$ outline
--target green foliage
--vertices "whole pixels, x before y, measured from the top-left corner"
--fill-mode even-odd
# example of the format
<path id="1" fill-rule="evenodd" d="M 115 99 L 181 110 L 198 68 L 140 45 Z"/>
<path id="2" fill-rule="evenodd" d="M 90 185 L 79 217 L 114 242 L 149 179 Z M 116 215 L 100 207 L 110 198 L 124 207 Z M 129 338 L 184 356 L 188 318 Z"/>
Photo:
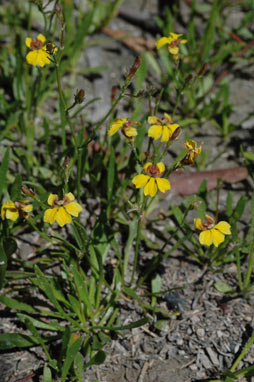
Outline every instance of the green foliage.
<path id="1" fill-rule="evenodd" d="M 119 83 L 109 109 L 101 119 L 95 123 L 89 120 L 90 111 L 99 98 L 89 98 L 88 102 L 83 102 L 86 95 L 83 89 L 77 89 L 81 76 L 100 75 L 103 71 L 111 69 L 106 66 L 80 67 L 80 59 L 87 46 L 104 43 L 91 38 L 114 18 L 123 0 L 101 1 L 88 1 L 86 10 L 70 1 L 59 1 L 59 6 L 50 10 L 40 1 L 16 1 L 0 7 L 0 17 L 6 27 L 0 53 L 0 78 L 3 88 L 0 93 L 0 142 L 4 148 L 0 154 L 0 197 L 3 204 L 11 198 L 20 217 L 10 220 L 2 211 L 0 223 L 0 302 L 15 312 L 17 319 L 30 334 L 10 333 L 0 334 L 0 351 L 38 346 L 42 348 L 47 358 L 43 368 L 43 382 L 64 381 L 83 382 L 87 367 L 101 364 L 106 360 L 105 345 L 123 332 L 147 324 L 152 315 L 155 319 L 155 329 L 163 331 L 168 320 L 173 314 L 158 306 L 158 297 L 165 293 L 160 267 L 162 263 L 178 250 L 205 269 L 220 270 L 229 262 L 235 262 L 237 267 L 237 285 L 231 286 L 225 281 L 215 283 L 214 287 L 222 294 L 241 295 L 248 299 L 253 290 L 254 240 L 254 196 L 244 195 L 235 203 L 232 192 L 228 192 L 224 210 L 220 208 L 220 181 L 215 196 L 208 190 L 209 180 L 203 180 L 195 195 L 187 196 L 180 204 L 170 203 L 163 211 L 159 210 L 162 194 L 158 191 L 154 197 L 145 193 L 142 185 L 136 189 L 131 180 L 137 175 L 148 175 L 157 184 L 187 166 L 190 153 L 181 140 L 207 134 L 205 125 L 215 128 L 221 140 L 230 144 L 233 132 L 239 130 L 253 115 L 248 115 L 238 124 L 232 122 L 234 107 L 230 100 L 230 84 L 226 78 L 217 80 L 222 69 L 228 72 L 244 60 L 248 63 L 249 57 L 242 42 L 252 38 L 249 28 L 252 21 L 253 9 L 245 13 L 238 27 L 230 31 L 222 26 L 222 12 L 230 8 L 230 4 L 218 0 L 205 4 L 192 0 L 185 36 L 188 42 L 179 46 L 179 56 L 170 53 L 165 45 L 160 50 L 143 52 Z M 230 223 L 231 233 L 218 247 L 199 245 L 199 231 L 194 229 L 193 216 L 205 222 L 207 212 L 218 221 L 225 220 Z M 35 28 L 43 32 L 49 42 L 58 46 L 57 54 L 49 54 L 50 64 L 34 67 L 26 62 L 25 37 L 36 37 Z M 148 130 L 153 123 L 148 123 L 148 116 L 162 117 L 165 111 L 173 119 L 154 123 L 164 127 L 176 123 L 183 131 L 176 151 L 178 135 L 173 135 L 166 143 L 148 136 Z M 59 228 L 44 222 L 46 209 L 66 214 L 68 207 L 65 197 L 70 191 L 84 210 L 72 216 L 72 223 Z M 169 36 L 180 15 L 177 3 L 165 8 L 165 19 L 155 18 L 163 36 Z M 127 324 L 122 323 L 120 298 L 124 296 L 140 306 L 141 318 Z M 16 249 L 22 234 L 39 237 L 33 258 L 23 258 Z M 204 142 L 200 156 L 192 163 L 200 170 L 220 159 L 225 152 L 219 149 L 216 158 L 209 158 L 209 149 Z M 121 102 L 128 111 L 128 119 L 111 139 L 107 134 L 110 124 L 115 122 Z M 241 376 L 253 376 L 253 366 L 236 372 L 239 359 L 221 379 L 227 382 Z M 253 153 L 241 146 L 242 157 L 253 178 Z M 152 171 L 158 171 L 156 164 L 162 161 L 167 168 L 163 175 L 146 172 L 145 163 L 152 163 Z M 239 222 L 249 209 L 251 213 L 244 232 L 239 229 Z M 140 267 L 145 248 L 149 250 L 152 258 Z M 24 201 L 32 204 L 34 210 L 27 213 L 22 209 Z M 137 128 L 137 137 L 130 137 L 127 130 L 129 126 Z M 49 194 L 57 194 L 59 199 L 49 206 L 48 200 Z M 146 296 L 142 295 L 144 282 L 150 291 Z M 243 353 L 247 352 L 253 342 L 252 336 Z M 200 19 L 204 24 L 204 32 L 200 35 Z M 26 297 L 39 297 L 35 304 Z M 52 344 L 59 346 L 59 352 L 55 353 Z"/>

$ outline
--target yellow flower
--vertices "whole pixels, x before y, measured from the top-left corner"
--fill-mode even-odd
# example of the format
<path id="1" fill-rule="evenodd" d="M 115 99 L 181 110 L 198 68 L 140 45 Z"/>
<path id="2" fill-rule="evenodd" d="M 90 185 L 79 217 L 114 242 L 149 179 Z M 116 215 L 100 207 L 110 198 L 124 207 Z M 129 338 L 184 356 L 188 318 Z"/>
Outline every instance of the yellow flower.
<path id="1" fill-rule="evenodd" d="M 231 228 L 230 224 L 224 221 L 221 221 L 215 225 L 214 219 L 209 216 L 210 215 L 205 215 L 206 221 L 207 222 L 203 222 L 200 218 L 194 219 L 194 224 L 195 228 L 202 231 L 199 236 L 199 240 L 202 245 L 206 245 L 209 246 L 213 244 L 217 247 L 225 240 L 225 235 L 230 235 L 231 233 L 230 228 L 231 230 Z"/>
<path id="2" fill-rule="evenodd" d="M 58 196 L 55 194 L 50 194 L 48 198 L 48 204 L 54 208 L 47 209 L 44 213 L 44 222 L 52 224 L 56 221 L 62 228 L 66 224 L 70 224 L 72 221 L 72 216 L 78 217 L 79 213 L 81 212 L 82 208 L 77 202 L 74 202 L 75 196 L 71 193 L 67 193 L 69 194 L 65 194 L 63 200 L 59 200 Z"/>
<path id="3" fill-rule="evenodd" d="M 163 46 L 167 44 L 168 44 L 168 49 L 171 54 L 177 58 L 178 58 L 179 47 L 177 46 L 180 44 L 184 44 L 188 41 L 186 40 L 179 40 L 179 37 L 183 36 L 181 35 L 183 34 L 170 33 L 169 37 L 163 37 L 159 39 L 156 43 L 156 48 L 159 49 Z"/>
<path id="4" fill-rule="evenodd" d="M 132 179 L 132 183 L 137 187 L 135 188 L 140 188 L 144 187 L 144 194 L 145 196 L 149 195 L 153 198 L 156 194 L 158 189 L 162 192 L 164 193 L 171 188 L 170 183 L 167 179 L 161 178 L 160 177 L 161 174 L 165 171 L 165 167 L 163 163 L 161 162 L 158 163 L 154 165 L 150 162 L 148 162 L 144 165 L 143 169 L 146 173 L 148 175 L 141 174 L 137 175 Z"/>
<path id="5" fill-rule="evenodd" d="M 181 163 L 185 165 L 193 164 L 196 158 L 202 151 L 202 143 L 199 148 L 198 146 L 197 148 L 197 142 L 193 140 L 187 140 L 185 143 L 184 147 L 189 150 L 185 157 L 182 161 Z"/>
<path id="6" fill-rule="evenodd" d="M 161 136 L 161 142 L 167 142 L 172 138 L 176 139 L 179 135 L 180 135 L 181 131 L 178 124 L 174 124 L 173 121 L 170 116 L 166 113 L 164 113 L 164 117 L 163 118 L 159 118 L 155 116 L 149 116 L 148 118 L 148 122 L 151 126 L 148 131 L 148 136 L 153 138 L 156 140 L 160 138 Z M 178 135 L 175 137 L 176 133 Z"/>
<path id="7" fill-rule="evenodd" d="M 34 42 L 30 37 L 26 38 L 25 42 L 27 47 L 31 49 L 31 51 L 26 55 L 26 59 L 27 63 L 32 65 L 34 66 L 38 65 L 42 67 L 43 67 L 47 64 L 50 64 L 50 54 L 55 54 L 58 50 L 56 46 L 52 44 L 48 44 L 50 49 L 47 48 L 47 45 L 44 45 L 46 41 L 46 37 L 41 34 L 39 34 Z"/>
<path id="8" fill-rule="evenodd" d="M 137 122 L 131 121 L 127 118 L 117 118 L 115 121 L 110 124 L 110 128 L 108 131 L 108 136 L 112 136 L 113 135 L 121 128 L 121 130 L 124 136 L 127 138 L 132 140 L 138 134 L 136 128 L 133 127 L 133 125 L 139 126 L 138 125 L 140 124 Z"/>
<path id="9" fill-rule="evenodd" d="M 17 220 L 19 216 L 25 218 L 29 212 L 33 211 L 33 206 L 31 205 L 29 201 L 26 200 L 17 202 L 15 203 L 10 200 L 9 200 L 3 204 L 1 208 L 1 217 L 4 221 L 4 219 L 8 219 L 13 221 Z"/>

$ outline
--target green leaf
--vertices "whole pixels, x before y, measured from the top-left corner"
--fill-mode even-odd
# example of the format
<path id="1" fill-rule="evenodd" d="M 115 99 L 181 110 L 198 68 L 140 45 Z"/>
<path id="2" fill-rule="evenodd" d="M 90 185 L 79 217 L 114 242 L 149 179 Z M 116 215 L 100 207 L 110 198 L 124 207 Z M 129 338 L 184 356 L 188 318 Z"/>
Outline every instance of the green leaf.
<path id="1" fill-rule="evenodd" d="M 10 155 L 9 150 L 10 152 L 9 146 L 5 152 L 5 153 L 1 163 L 0 170 L 0 199 L 5 190 L 7 185 L 7 173 L 9 165 L 9 157 Z"/>
<path id="2" fill-rule="evenodd" d="M 249 160 L 254 161 L 254 153 L 247 152 L 243 152 L 243 155 L 245 159 Z"/>
<path id="3" fill-rule="evenodd" d="M 223 282 L 215 282 L 214 285 L 217 290 L 222 293 L 230 293 L 235 292 L 227 283 Z"/>
<path id="4" fill-rule="evenodd" d="M 158 274 L 156 274 L 154 278 L 153 276 L 152 283 L 152 293 L 159 293 L 161 289 L 162 284 L 162 280 L 160 275 Z"/>
<path id="5" fill-rule="evenodd" d="M 3 246 L 2 239 L 0 242 L 0 288 L 2 288 L 4 282 L 6 270 L 7 268 L 7 257 Z"/>
<path id="6" fill-rule="evenodd" d="M 77 292 L 81 300 L 84 304 L 85 308 L 88 309 L 89 313 L 92 314 L 91 309 L 90 303 L 89 296 L 85 283 L 85 280 L 81 275 L 77 269 L 76 265 L 72 264 L 71 264 L 70 268 L 72 272 L 74 277 L 74 281 L 77 289 Z"/>
<path id="7" fill-rule="evenodd" d="M 40 321 L 29 316 L 25 314 L 19 313 L 17 313 L 17 317 L 21 320 L 20 321 L 25 323 L 28 319 L 31 321 L 34 326 L 35 327 L 43 330 L 54 331 L 63 331 L 65 330 L 63 326 L 62 326 L 56 321 L 51 321 L 51 323 L 50 324 Z"/>
<path id="8" fill-rule="evenodd" d="M 103 327 L 104 330 L 117 331 L 121 331 L 123 330 L 136 328 L 145 325 L 148 321 L 149 323 L 149 319 L 148 318 L 144 318 L 127 325 L 122 325 L 114 327 Z"/>
<path id="9" fill-rule="evenodd" d="M 106 353 L 103 351 L 98 351 L 95 355 L 85 366 L 85 368 L 87 368 L 93 365 L 99 365 L 103 363 L 104 363 L 104 362 L 106 358 Z"/>
<path id="10" fill-rule="evenodd" d="M 217 20 L 219 13 L 220 6 L 219 1 L 220 0 L 214 0 L 212 8 L 205 32 L 204 34 L 202 52 L 202 61 L 205 61 L 209 56 L 213 46 L 215 39 L 216 28 Z"/>
<path id="11" fill-rule="evenodd" d="M 74 360 L 74 370 L 75 374 L 78 379 L 79 382 L 83 382 L 83 371 L 84 359 L 81 353 L 79 352 L 78 352 L 75 357 Z"/>
<path id="12" fill-rule="evenodd" d="M 168 332 L 168 320 L 157 320 L 155 324 L 155 328 L 160 331 L 164 331 L 167 330 Z"/>
<path id="13" fill-rule="evenodd" d="M 233 212 L 233 200 L 232 193 L 233 192 L 229 191 L 227 196 L 226 205 L 226 212 L 228 217 L 232 217 L 231 216 Z"/>
<path id="14" fill-rule="evenodd" d="M 12 237 L 8 237 L 3 239 L 3 244 L 4 250 L 6 254 L 7 258 L 9 258 L 12 254 L 16 252 L 17 248 L 17 244 L 16 240 Z"/>
<path id="15" fill-rule="evenodd" d="M 138 92 L 140 91 L 141 87 L 145 80 L 147 75 L 147 65 L 146 61 L 145 56 L 143 53 L 141 56 L 142 60 L 141 64 L 139 68 L 136 73 L 136 91 Z"/>
<path id="16" fill-rule="evenodd" d="M 237 204 L 234 210 L 234 211 L 233 215 L 236 220 L 239 220 L 241 217 L 245 209 L 246 203 L 246 197 L 243 195 L 242 195 Z"/>
<path id="17" fill-rule="evenodd" d="M 109 165 L 107 175 L 107 198 L 109 202 L 112 198 L 113 188 L 115 176 L 115 165 L 116 161 L 114 149 L 111 145 L 111 150 L 110 154 Z"/>
<path id="18" fill-rule="evenodd" d="M 130 253 L 131 247 L 135 238 L 136 238 L 137 233 L 137 229 L 138 219 L 136 218 L 137 219 L 133 219 L 129 225 L 129 233 L 128 237 L 127 242 L 125 245 L 124 256 L 124 272 L 123 270 L 124 275 L 126 274 L 128 265 L 128 261 Z"/>
<path id="19" fill-rule="evenodd" d="M 59 312 L 63 314 L 64 312 L 62 308 L 58 302 L 56 297 L 55 294 L 55 289 L 54 287 L 43 273 L 36 264 L 34 270 L 35 268 L 36 279 L 31 279 L 31 280 L 33 283 L 41 288 L 47 296 L 54 306 Z"/>
<path id="20" fill-rule="evenodd" d="M 0 298 L 0 302 L 1 302 L 7 306 L 9 308 L 17 310 L 25 311 L 30 313 L 32 312 L 36 312 L 36 311 L 33 307 L 29 305 L 12 298 L 10 298 L 4 295 L 1 295 Z"/>
<path id="21" fill-rule="evenodd" d="M 21 174 L 18 174 L 15 179 L 14 183 L 12 184 L 10 193 L 11 199 L 11 200 L 16 201 L 19 199 L 21 194 L 22 178 Z"/>
<path id="22" fill-rule="evenodd" d="M 52 374 L 50 369 L 48 365 L 46 364 L 44 364 L 43 373 L 43 382 L 53 382 L 52 378 Z"/>
<path id="23" fill-rule="evenodd" d="M 36 345 L 40 344 L 39 343 L 33 336 L 29 336 L 16 333 L 3 333 L 5 334 L 0 334 L 0 350 L 7 350 L 15 348 L 21 348 L 30 347 Z"/>
<path id="24" fill-rule="evenodd" d="M 174 216 L 177 221 L 178 224 L 181 225 L 183 223 L 184 215 L 178 206 L 172 205 L 171 208 L 172 212 Z"/>
<path id="25" fill-rule="evenodd" d="M 70 368 L 81 346 L 83 339 L 84 338 L 80 337 L 79 338 L 67 348 L 66 358 L 62 367 L 61 382 L 66 382 L 66 378 Z M 70 341 L 69 344 L 71 343 L 72 339 L 72 337 L 70 337 Z"/>

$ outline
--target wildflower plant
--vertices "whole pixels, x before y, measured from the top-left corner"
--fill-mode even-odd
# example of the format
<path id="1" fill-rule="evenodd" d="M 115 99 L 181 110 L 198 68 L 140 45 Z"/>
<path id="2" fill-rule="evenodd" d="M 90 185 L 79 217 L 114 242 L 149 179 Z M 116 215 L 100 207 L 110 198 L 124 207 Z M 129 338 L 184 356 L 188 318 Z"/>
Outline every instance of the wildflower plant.
<path id="1" fill-rule="evenodd" d="M 248 238 L 249 264 L 244 280 L 241 271 L 241 240 L 238 235 L 237 225 L 246 204 L 243 198 L 234 208 L 231 198 L 227 200 L 226 217 L 219 218 L 219 201 L 212 207 L 204 184 L 195 196 L 185 199 L 180 208 L 166 198 L 171 194 L 171 177 L 175 171 L 185 171 L 185 166 L 195 166 L 207 143 L 200 143 L 188 138 L 194 131 L 188 129 L 205 117 L 205 108 L 201 84 L 206 71 L 202 69 L 208 56 L 208 36 L 200 63 L 188 53 L 193 47 L 193 34 L 185 35 L 166 30 L 157 39 L 156 56 L 146 53 L 136 58 L 119 86 L 112 89 L 111 107 L 97 123 L 89 121 L 88 113 L 97 99 L 87 99 L 88 90 L 75 85 L 78 81 L 75 67 L 83 50 L 89 42 L 87 37 L 112 18 L 121 2 L 116 0 L 107 7 L 99 2 L 94 6 L 91 1 L 86 11 L 80 10 L 77 18 L 74 2 L 57 2 L 51 11 L 42 1 L 29 1 L 26 37 L 3 50 L 12 66 L 3 68 L 6 78 L 16 77 L 12 84 L 14 101 L 8 105 L 10 95 L 2 100 L 6 115 L 1 138 L 6 146 L 0 167 L 1 218 L 0 223 L 0 285 L 2 289 L 0 301 L 11 309 L 16 309 L 17 317 L 30 334 L 8 333 L 0 335 L 1 350 L 41 345 L 47 359 L 43 372 L 43 381 L 66 380 L 83 382 L 86 368 L 105 362 L 104 345 L 119 333 L 146 324 L 151 316 L 171 317 L 171 313 L 156 306 L 157 296 L 161 289 L 155 281 L 160 279 L 158 268 L 177 248 L 183 248 L 201 266 L 219 267 L 229 260 L 237 262 L 240 289 L 247 295 L 250 288 L 253 262 L 253 246 Z M 17 252 L 17 241 L 24 233 L 35 233 L 40 243 L 33 258 L 22 259 Z M 122 323 L 119 313 L 122 295 L 133 300 L 141 307 L 142 318 L 127 324 Z M 146 75 L 148 58 L 161 78 L 157 91 L 150 88 L 142 89 Z M 150 242 L 147 232 L 155 234 L 154 222 L 166 222 L 174 225 L 161 230 L 162 245 Z M 32 33 L 32 19 L 34 9 L 42 18 L 44 25 L 42 34 Z M 152 257 L 141 273 L 140 268 L 143 244 L 151 249 Z M 151 304 L 143 303 L 141 287 L 151 279 Z M 36 305 L 23 302 L 28 289 L 38 297 Z M 132 115 L 119 110 L 125 101 L 136 105 Z M 167 210 L 153 218 L 162 200 L 168 204 Z M 57 357 L 51 345 L 56 340 L 61 349 Z M 194 208 L 196 216 L 194 226 L 188 215 Z M 88 73 L 100 72 L 101 68 L 86 68 Z M 215 220 L 205 212 L 213 209 Z M 16 281 L 27 282 L 27 290 Z M 253 218 L 250 225 L 253 234 Z"/>

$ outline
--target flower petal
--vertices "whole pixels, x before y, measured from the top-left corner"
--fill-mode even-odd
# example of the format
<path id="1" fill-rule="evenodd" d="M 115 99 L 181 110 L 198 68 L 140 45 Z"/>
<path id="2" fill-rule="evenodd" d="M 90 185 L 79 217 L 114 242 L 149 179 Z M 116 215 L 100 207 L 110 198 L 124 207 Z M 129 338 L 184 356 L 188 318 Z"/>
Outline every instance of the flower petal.
<path id="1" fill-rule="evenodd" d="M 48 223 L 53 224 L 55 220 L 55 216 L 57 212 L 58 208 L 53 208 L 51 209 L 47 209 L 44 213 L 43 221 L 46 223 Z"/>
<path id="2" fill-rule="evenodd" d="M 74 200 L 75 200 L 75 199 L 74 195 L 70 192 L 66 194 L 65 193 L 64 198 L 65 198 L 70 202 Z"/>
<path id="3" fill-rule="evenodd" d="M 173 55 L 177 55 L 179 51 L 179 49 L 176 45 L 176 47 L 169 47 L 169 52 Z"/>
<path id="4" fill-rule="evenodd" d="M 149 116 L 148 119 L 148 123 L 150 124 L 154 124 L 158 123 L 158 118 L 155 116 Z"/>
<path id="5" fill-rule="evenodd" d="M 163 37 L 159 39 L 156 43 L 156 48 L 159 49 L 163 46 L 170 43 L 171 42 L 169 38 L 165 37 Z"/>
<path id="6" fill-rule="evenodd" d="M 4 219 L 8 219 L 14 221 L 16 221 L 17 220 L 19 216 L 19 212 L 17 208 L 14 203 L 10 200 L 8 200 L 2 205 L 1 210 L 1 217 L 4 221 Z"/>
<path id="7" fill-rule="evenodd" d="M 144 171 L 146 171 L 148 167 L 152 166 L 152 162 L 148 162 L 144 164 L 146 165 L 143 166 Z"/>
<path id="8" fill-rule="evenodd" d="M 56 212 L 55 218 L 56 222 L 62 227 L 66 224 L 70 224 L 72 221 L 71 215 L 66 211 L 64 207 L 61 207 L 57 209 L 57 214 Z"/>
<path id="9" fill-rule="evenodd" d="M 160 173 L 163 173 L 165 170 L 165 164 L 164 166 L 163 162 L 160 162 L 156 164 L 157 168 L 159 169 Z"/>
<path id="10" fill-rule="evenodd" d="M 163 126 L 162 129 L 162 133 L 161 142 L 168 142 L 172 134 L 171 135 L 171 131 L 168 126 Z"/>
<path id="11" fill-rule="evenodd" d="M 170 115 L 166 113 L 164 113 L 164 118 L 167 119 L 169 124 L 173 122 L 173 121 Z"/>
<path id="12" fill-rule="evenodd" d="M 199 240 L 202 245 L 205 245 L 210 246 L 213 242 L 213 236 L 211 232 L 211 230 L 205 230 L 207 231 L 202 231 L 199 235 Z"/>
<path id="13" fill-rule="evenodd" d="M 138 135 L 136 128 L 130 126 L 125 128 L 124 127 L 124 132 L 127 137 L 134 137 Z"/>
<path id="14" fill-rule="evenodd" d="M 22 207 L 22 211 L 27 212 L 27 213 L 32 212 L 33 208 L 32 204 L 27 204 L 29 205 L 24 205 L 26 206 Z"/>
<path id="15" fill-rule="evenodd" d="M 194 225 L 196 229 L 200 230 L 204 229 L 203 228 L 202 220 L 200 218 L 196 218 L 195 220 L 194 218 Z"/>
<path id="16" fill-rule="evenodd" d="M 182 36 L 182 34 L 179 34 L 171 32 L 170 35 L 169 39 L 170 37 L 172 40 L 173 41 L 177 40 L 178 38 Z"/>
<path id="17" fill-rule="evenodd" d="M 117 118 L 115 121 L 110 124 L 110 129 L 108 131 L 108 136 L 112 136 L 113 135 L 120 129 L 127 120 L 127 118 Z"/>
<path id="18" fill-rule="evenodd" d="M 79 213 L 83 210 L 82 209 L 81 205 L 76 202 L 72 202 L 68 204 L 67 204 L 63 207 L 67 212 L 68 213 L 73 216 L 78 217 Z"/>
<path id="19" fill-rule="evenodd" d="M 26 60 L 28 64 L 30 64 L 34 66 L 38 65 L 42 67 L 46 66 L 44 65 L 50 63 L 50 61 L 48 57 L 48 53 L 44 50 L 42 49 L 38 49 L 28 53 L 26 56 Z"/>
<path id="20" fill-rule="evenodd" d="M 46 37 L 44 35 L 40 34 L 39 34 L 36 39 L 39 41 L 43 44 L 45 43 L 46 39 Z"/>
<path id="21" fill-rule="evenodd" d="M 171 188 L 170 183 L 167 179 L 163 178 L 156 178 L 156 180 L 159 190 L 164 193 L 165 192 Z"/>
<path id="22" fill-rule="evenodd" d="M 29 48 L 31 47 L 32 39 L 33 38 L 27 37 L 25 41 L 26 46 Z"/>
<path id="23" fill-rule="evenodd" d="M 218 246 L 218 245 L 222 243 L 225 239 L 225 235 L 218 230 L 214 228 L 212 229 L 211 230 L 213 238 L 213 243 L 217 248 Z"/>
<path id="24" fill-rule="evenodd" d="M 155 180 L 156 179 L 151 177 L 147 184 L 145 185 L 144 190 L 144 194 L 145 196 L 150 195 L 152 197 L 154 197 L 156 195 L 157 191 L 157 186 Z"/>
<path id="25" fill-rule="evenodd" d="M 51 194 L 48 196 L 48 200 L 47 201 L 50 206 L 54 206 L 53 205 L 56 199 L 57 201 L 58 199 L 58 198 L 57 194 Z"/>
<path id="26" fill-rule="evenodd" d="M 148 175 L 140 174 L 138 175 L 137 175 L 132 179 L 132 183 L 137 187 L 135 188 L 139 188 L 144 187 L 150 178 Z"/>
<path id="27" fill-rule="evenodd" d="M 219 223 L 214 226 L 214 228 L 218 230 L 225 235 L 230 235 L 231 233 L 231 228 L 230 224 L 224 221 L 220 221 Z"/>
<path id="28" fill-rule="evenodd" d="M 162 134 L 162 126 L 160 125 L 153 125 L 149 128 L 148 132 L 148 136 L 154 138 L 155 140 L 159 138 Z"/>

